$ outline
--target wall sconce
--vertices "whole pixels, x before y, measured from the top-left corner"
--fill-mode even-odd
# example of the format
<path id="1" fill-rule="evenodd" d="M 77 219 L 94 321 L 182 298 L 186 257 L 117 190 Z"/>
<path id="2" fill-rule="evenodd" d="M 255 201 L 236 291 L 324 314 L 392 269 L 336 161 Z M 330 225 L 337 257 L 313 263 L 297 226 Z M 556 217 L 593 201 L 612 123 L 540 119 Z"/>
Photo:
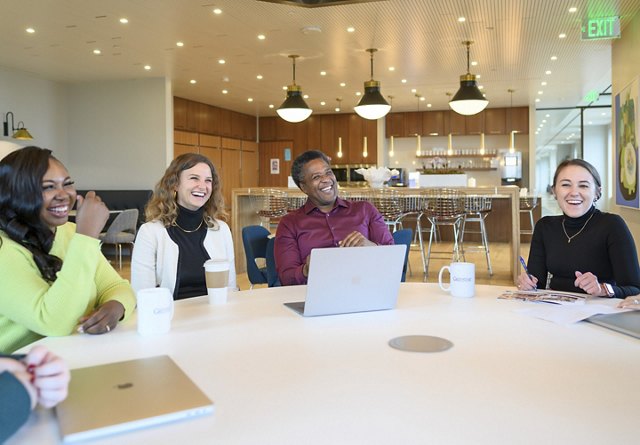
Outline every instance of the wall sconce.
<path id="1" fill-rule="evenodd" d="M 6 112 L 3 124 L 3 136 L 9 136 L 9 116 L 11 116 L 11 128 L 13 133 L 12 138 L 22 140 L 32 140 L 33 138 L 24 126 L 24 123 L 21 121 L 18 122 L 18 128 L 15 128 L 14 113 L 12 112 Z"/>

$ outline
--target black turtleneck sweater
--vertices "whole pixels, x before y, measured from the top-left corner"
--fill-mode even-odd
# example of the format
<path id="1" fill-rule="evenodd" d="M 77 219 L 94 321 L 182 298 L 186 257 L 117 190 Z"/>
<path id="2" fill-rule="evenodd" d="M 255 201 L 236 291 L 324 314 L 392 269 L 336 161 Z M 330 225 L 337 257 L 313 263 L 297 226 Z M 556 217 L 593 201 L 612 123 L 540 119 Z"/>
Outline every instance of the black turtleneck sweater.
<path id="1" fill-rule="evenodd" d="M 210 258 L 203 244 L 207 231 L 207 226 L 204 220 L 204 207 L 194 211 L 178 206 L 179 210 L 175 225 L 167 228 L 168 233 L 171 238 L 178 246 L 179 252 L 176 282 L 174 293 L 174 300 L 206 295 L 207 291 L 203 266 L 205 261 Z"/>
<path id="2" fill-rule="evenodd" d="M 538 288 L 545 289 L 547 282 L 547 273 L 551 273 L 550 288 L 555 290 L 575 292 L 585 292 L 574 286 L 576 271 L 593 273 L 600 283 L 608 283 L 612 285 L 617 298 L 640 294 L 640 268 L 633 238 L 623 219 L 618 215 L 600 212 L 594 206 L 584 215 L 578 218 L 571 218 L 565 215 L 544 217 L 537 222 L 532 238 L 527 270 L 538 279 Z M 562 226 L 563 219 L 567 234 L 571 237 L 584 227 L 582 231 L 568 242 Z"/>

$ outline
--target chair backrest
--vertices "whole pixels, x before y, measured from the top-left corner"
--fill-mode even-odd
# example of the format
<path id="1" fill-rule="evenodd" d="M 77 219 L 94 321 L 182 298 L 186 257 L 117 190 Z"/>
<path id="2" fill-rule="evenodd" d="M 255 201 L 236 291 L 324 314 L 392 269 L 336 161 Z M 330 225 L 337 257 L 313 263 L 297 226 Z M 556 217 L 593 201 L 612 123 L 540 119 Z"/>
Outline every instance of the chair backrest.
<path id="1" fill-rule="evenodd" d="M 113 221 L 107 230 L 107 236 L 117 234 L 123 232 L 129 233 L 135 236 L 136 232 L 139 211 L 136 207 L 133 209 L 127 209 L 119 213 Z"/>
<path id="2" fill-rule="evenodd" d="M 492 207 L 492 198 L 487 196 L 465 196 L 465 211 L 468 213 L 474 213 L 487 212 L 491 211 Z"/>
<path id="3" fill-rule="evenodd" d="M 373 192 L 371 198 L 372 203 L 377 209 L 383 217 L 385 221 L 392 221 L 397 219 L 403 214 L 400 203 L 398 191 L 391 189 L 386 189 L 382 188 Z"/>
<path id="4" fill-rule="evenodd" d="M 269 239 L 270 232 L 264 227 L 256 225 L 247 226 L 242 229 L 242 237 L 245 253 L 247 273 L 249 281 L 253 284 L 263 284 L 267 283 L 266 271 L 262 271 L 258 266 L 256 262 L 256 258 L 266 258 L 266 253 L 267 243 Z"/>
<path id="5" fill-rule="evenodd" d="M 425 194 L 424 207 L 423 211 L 426 216 L 430 218 L 453 219 L 459 218 L 463 216 L 465 212 L 465 194 L 453 189 L 441 188 L 443 189 L 428 189 Z"/>
<path id="6" fill-rule="evenodd" d="M 277 272 L 276 267 L 274 252 L 275 237 L 273 237 L 268 240 L 266 250 L 267 281 L 268 287 L 276 287 L 281 285 Z"/>
<path id="7" fill-rule="evenodd" d="M 287 213 L 288 207 L 287 193 L 285 191 L 276 189 L 263 188 L 253 192 L 250 196 L 256 212 L 259 216 L 267 218 L 277 218 L 283 216 Z"/>
<path id="8" fill-rule="evenodd" d="M 529 196 L 527 197 L 521 197 L 519 198 L 520 210 L 531 210 L 538 206 L 538 197 L 536 196 Z"/>
<path id="9" fill-rule="evenodd" d="M 410 251 L 413 235 L 411 229 L 404 229 L 394 232 L 393 235 L 394 243 L 398 245 L 403 244 L 407 246 L 404 262 L 401 281 L 405 282 L 408 265 L 409 251 Z"/>

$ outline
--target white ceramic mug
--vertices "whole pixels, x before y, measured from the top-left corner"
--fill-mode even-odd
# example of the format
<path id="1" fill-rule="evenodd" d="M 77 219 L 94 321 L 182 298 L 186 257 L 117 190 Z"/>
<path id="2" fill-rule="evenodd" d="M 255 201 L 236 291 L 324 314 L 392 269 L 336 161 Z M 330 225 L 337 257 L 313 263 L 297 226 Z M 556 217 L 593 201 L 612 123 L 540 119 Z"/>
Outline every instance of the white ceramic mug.
<path id="1" fill-rule="evenodd" d="M 173 297 L 169 289 L 163 288 L 149 288 L 139 290 L 136 295 L 137 301 L 137 325 L 138 333 L 142 335 L 154 335 L 167 333 L 170 330 L 174 304 Z"/>
<path id="2" fill-rule="evenodd" d="M 473 297 L 475 294 L 475 263 L 459 262 L 452 262 L 449 266 L 445 266 L 440 270 L 438 278 L 439 285 L 442 290 L 449 292 L 455 297 Z M 443 284 L 443 274 L 445 270 L 448 270 L 450 275 L 450 284 L 447 288 Z"/>
<path id="3" fill-rule="evenodd" d="M 223 304 L 227 302 L 229 275 L 230 263 L 225 259 L 211 259 L 204 262 L 206 285 L 210 304 Z"/>

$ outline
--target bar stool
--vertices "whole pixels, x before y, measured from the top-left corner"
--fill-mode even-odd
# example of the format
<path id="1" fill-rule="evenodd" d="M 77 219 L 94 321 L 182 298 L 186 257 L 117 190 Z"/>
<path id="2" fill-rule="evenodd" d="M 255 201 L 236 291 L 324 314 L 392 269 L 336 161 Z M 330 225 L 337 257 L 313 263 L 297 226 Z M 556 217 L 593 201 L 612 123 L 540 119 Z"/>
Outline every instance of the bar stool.
<path id="1" fill-rule="evenodd" d="M 462 229 L 460 235 L 460 245 L 462 257 L 465 261 L 465 251 L 485 252 L 489 276 L 493 275 L 491 266 L 489 244 L 486 229 L 485 220 L 491 211 L 492 207 L 492 201 L 491 197 L 485 196 L 467 196 L 465 199 L 465 215 L 462 224 Z M 465 249 L 464 244 L 464 237 L 465 233 L 480 234 L 481 240 L 481 245 L 477 246 L 473 246 Z M 471 222 L 479 223 L 479 230 L 468 230 L 467 224 Z"/>
<path id="2" fill-rule="evenodd" d="M 524 230 L 521 226 L 520 234 L 531 235 L 533 234 L 534 226 L 535 226 L 533 214 L 534 210 L 538 205 L 538 196 L 529 196 L 527 197 L 520 197 L 519 202 L 519 208 L 520 214 L 527 213 L 529 214 L 530 226 L 530 230 Z"/>
<path id="3" fill-rule="evenodd" d="M 342 199 L 350 201 L 371 201 L 369 192 L 365 190 L 361 191 L 350 191 L 340 190 L 339 195 Z"/>
<path id="4" fill-rule="evenodd" d="M 260 218 L 260 225 L 270 230 L 272 225 L 276 225 L 271 221 L 274 219 L 278 219 L 285 215 L 286 215 L 288 207 L 286 191 L 268 188 L 263 188 L 251 193 L 250 197 L 255 211 Z"/>
<path id="5" fill-rule="evenodd" d="M 400 203 L 400 198 L 398 193 L 395 189 L 383 188 L 374 191 L 371 196 L 371 201 L 383 217 L 384 221 L 394 233 L 398 228 L 403 229 L 401 220 L 403 216 L 403 212 Z"/>
<path id="6" fill-rule="evenodd" d="M 286 198 L 287 206 L 287 211 L 290 212 L 294 211 L 298 209 L 303 206 L 306 202 L 307 198 L 306 196 L 289 196 Z"/>
<path id="7" fill-rule="evenodd" d="M 424 269 L 424 277 L 426 281 L 428 274 L 428 268 L 431 257 L 432 249 L 432 243 L 440 226 L 451 226 L 453 230 L 453 248 L 451 253 L 453 261 L 459 261 L 461 257 L 460 240 L 460 231 L 465 214 L 465 194 L 452 189 L 428 189 L 425 193 L 425 199 L 422 214 L 431 224 L 428 247 L 426 256 L 425 258 L 424 249 L 421 250 Z M 433 251 L 433 253 L 442 254 L 449 254 L 449 252 L 440 251 L 440 252 Z M 422 244 L 422 233 L 420 233 L 420 240 Z"/>

